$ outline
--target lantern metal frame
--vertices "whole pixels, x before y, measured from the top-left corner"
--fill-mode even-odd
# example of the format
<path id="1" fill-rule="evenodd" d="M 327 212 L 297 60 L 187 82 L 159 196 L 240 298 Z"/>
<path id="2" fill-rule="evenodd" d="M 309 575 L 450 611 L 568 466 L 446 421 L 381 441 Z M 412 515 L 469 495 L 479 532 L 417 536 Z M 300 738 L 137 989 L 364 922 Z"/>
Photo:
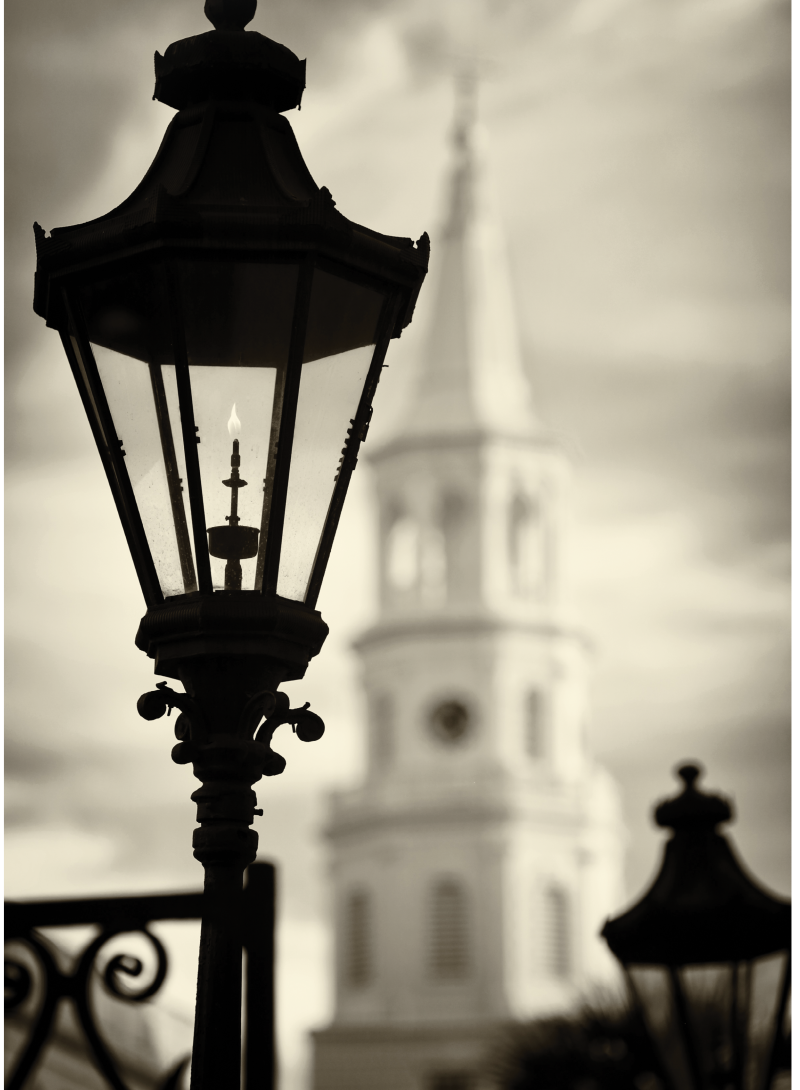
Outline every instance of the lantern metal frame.
<path id="1" fill-rule="evenodd" d="M 732 1090 L 768 1090 L 789 1049 L 785 1029 L 790 983 L 791 904 L 762 889 L 745 871 L 727 838 L 716 827 L 733 817 L 732 803 L 724 797 L 702 793 L 694 786 L 701 769 L 689 763 L 676 771 L 685 784 L 682 793 L 659 804 L 654 811 L 657 825 L 675 830 L 666 844 L 661 867 L 648 892 L 625 913 L 606 922 L 601 933 L 623 968 L 631 999 L 642 1014 L 663 1061 L 667 1048 L 660 1035 L 672 1034 L 673 1054 L 664 1064 L 663 1073 L 673 1090 L 710 1090 L 723 1086 Z M 710 1063 L 702 1057 L 700 1028 L 694 1024 L 703 1014 L 690 1003 L 683 977 L 688 970 L 713 973 L 728 967 L 726 992 L 706 997 L 728 1036 L 727 1055 Z M 784 959 L 779 969 L 768 1043 L 759 1056 L 753 1040 L 748 1038 L 751 1014 L 753 966 L 774 954 Z M 641 970 L 654 970 L 661 972 L 659 992 L 646 998 L 636 980 Z M 647 1006 L 651 1000 L 661 1007 L 658 1031 Z"/>
<path id="2" fill-rule="evenodd" d="M 255 12 L 255 0 L 206 0 L 206 12 L 216 29 L 175 43 L 156 57 L 156 99 L 177 109 L 153 163 L 134 193 L 108 214 L 90 222 L 46 232 L 35 223 L 37 258 L 33 309 L 60 334 L 97 445 L 147 606 L 135 643 L 155 660 L 157 673 L 178 679 L 186 657 L 219 653 L 280 656 L 286 681 L 302 677 L 308 662 L 320 649 L 328 629 L 315 609 L 351 477 L 370 424 L 372 404 L 389 344 L 409 324 L 428 265 L 429 241 L 383 235 L 349 220 L 337 210 L 330 192 L 312 179 L 283 111 L 301 106 L 306 65 L 285 47 L 244 27 Z M 178 271 L 179 263 L 212 261 L 297 265 L 298 272 L 268 518 L 261 522 L 256 588 L 222 599 L 212 583 L 204 497 Z M 175 475 L 167 478 L 173 512 L 180 506 L 182 525 L 175 530 L 185 584 L 195 583 L 183 594 L 164 594 L 97 365 L 80 299 L 81 288 L 101 276 L 114 276 L 145 267 L 155 280 L 168 321 L 180 413 L 180 444 L 185 466 L 191 533 Z M 355 411 L 343 440 L 342 455 L 302 601 L 277 594 L 297 404 L 315 269 L 379 293 L 383 302 L 374 333 L 372 358 Z M 178 438 L 158 419 L 164 459 L 173 460 Z M 236 128 L 249 127 L 250 147 L 236 147 Z M 219 146 L 230 149 L 233 163 L 219 155 Z"/>

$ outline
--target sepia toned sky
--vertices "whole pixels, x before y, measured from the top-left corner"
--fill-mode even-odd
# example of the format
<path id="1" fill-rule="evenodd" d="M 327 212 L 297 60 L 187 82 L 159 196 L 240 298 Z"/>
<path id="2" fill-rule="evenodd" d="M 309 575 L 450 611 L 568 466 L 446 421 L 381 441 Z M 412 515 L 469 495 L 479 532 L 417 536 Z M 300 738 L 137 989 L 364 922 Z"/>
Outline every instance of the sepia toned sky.
<path id="1" fill-rule="evenodd" d="M 523 346 L 540 413 L 564 444 L 574 467 L 572 532 L 568 557 L 573 605 L 595 644 L 592 748 L 620 781 L 630 835 L 629 894 L 636 896 L 657 864 L 659 839 L 647 819 L 653 800 L 673 790 L 670 768 L 687 757 L 705 763 L 708 785 L 734 796 L 738 817 L 732 834 L 752 872 L 778 891 L 789 889 L 788 569 L 788 3 L 770 0 L 262 0 L 252 26 L 309 59 L 303 111 L 288 115 L 311 171 L 349 217 L 381 231 L 415 237 L 430 230 L 435 264 L 455 71 L 463 56 L 479 58 L 480 111 L 491 145 L 496 198 L 507 232 Z M 104 478 L 57 336 L 32 313 L 33 220 L 48 229 L 96 217 L 120 202 L 144 175 L 173 111 L 152 99 L 152 51 L 208 27 L 200 0 L 7 0 L 6 11 L 6 307 L 7 897 L 190 887 L 202 878 L 190 852 L 192 776 L 170 763 L 171 723 L 138 719 L 134 702 L 152 683 L 151 665 L 132 644 L 143 604 Z M 259 790 L 261 849 L 282 864 L 287 1062 L 297 1065 L 301 1026 L 326 1017 L 324 856 L 317 837 L 328 787 L 354 781 L 362 766 L 364 717 L 350 642 L 374 616 L 374 543 L 369 470 L 361 459 L 319 604 L 332 633 L 322 654 L 291 692 L 325 717 L 329 733 L 313 747 L 286 741 L 287 772 Z M 424 290 L 414 324 L 391 350 L 368 444 L 387 437 L 411 385 L 428 318 Z"/>

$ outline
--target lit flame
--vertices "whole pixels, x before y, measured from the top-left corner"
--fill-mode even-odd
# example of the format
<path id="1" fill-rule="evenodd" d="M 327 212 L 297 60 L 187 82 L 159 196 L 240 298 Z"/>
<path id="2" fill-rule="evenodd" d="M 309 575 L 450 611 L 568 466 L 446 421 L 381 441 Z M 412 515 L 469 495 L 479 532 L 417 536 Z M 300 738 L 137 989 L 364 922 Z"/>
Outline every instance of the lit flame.
<path id="1" fill-rule="evenodd" d="M 236 404 L 234 403 L 232 408 L 230 417 L 227 424 L 227 428 L 230 436 L 233 438 L 239 434 L 241 430 L 241 423 L 236 412 Z"/>

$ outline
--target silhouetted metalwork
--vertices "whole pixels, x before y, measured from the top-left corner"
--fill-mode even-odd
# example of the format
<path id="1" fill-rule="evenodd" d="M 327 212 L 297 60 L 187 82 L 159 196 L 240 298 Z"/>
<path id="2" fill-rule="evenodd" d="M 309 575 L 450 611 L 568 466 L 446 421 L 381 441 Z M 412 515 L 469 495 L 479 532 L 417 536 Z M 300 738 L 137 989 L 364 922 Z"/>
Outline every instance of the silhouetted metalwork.
<path id="1" fill-rule="evenodd" d="M 790 983 L 791 905 L 760 888 L 743 868 L 726 837 L 717 832 L 717 826 L 732 819 L 732 803 L 720 796 L 704 794 L 695 787 L 701 769 L 692 764 L 677 769 L 685 787 L 678 796 L 664 801 L 655 809 L 655 823 L 675 831 L 665 847 L 661 869 L 647 893 L 627 912 L 605 924 L 602 934 L 624 968 L 633 997 L 642 1011 L 661 1058 L 665 1074 L 673 1090 L 768 1090 L 777 1071 L 789 1065 L 787 1011 Z"/>
<path id="2" fill-rule="evenodd" d="M 41 996 L 29 1036 L 6 1083 L 6 1090 L 21 1090 L 33 1075 L 51 1036 L 59 1006 L 64 1000 L 72 1003 L 98 1071 L 113 1090 L 130 1090 L 96 1020 L 91 998 L 91 984 L 98 974 L 97 960 L 104 947 L 118 935 L 142 934 L 152 947 L 155 963 L 151 981 L 138 989 L 130 987 L 130 980 L 140 976 L 145 966 L 139 958 L 121 953 L 111 957 L 99 975 L 106 992 L 127 1003 L 144 1003 L 157 995 L 168 973 L 168 957 L 164 946 L 148 925 L 155 921 L 203 919 L 204 893 L 175 894 L 5 903 L 5 942 L 21 942 L 33 956 L 41 973 Z M 275 1090 L 274 932 L 275 912 L 275 869 L 271 863 L 251 863 L 242 895 L 243 946 L 247 954 L 245 986 L 245 1090 Z M 100 928 L 99 933 L 74 960 L 70 971 L 60 969 L 53 945 L 38 930 L 42 928 L 91 924 Z M 17 1012 L 35 987 L 30 971 L 23 962 L 8 956 L 5 961 L 5 1015 Z M 185 1056 L 164 1077 L 158 1090 L 175 1090 L 191 1057 Z"/>
<path id="3" fill-rule="evenodd" d="M 241 1061 L 242 870 L 256 858 L 254 783 L 283 769 L 269 745 L 276 711 L 295 715 L 296 735 L 310 742 L 321 735 L 322 722 L 305 709 L 292 713 L 276 693 L 281 683 L 302 678 L 329 631 L 316 605 L 351 477 L 366 433 L 389 342 L 409 324 L 428 265 L 430 241 L 384 235 L 347 219 L 309 173 L 284 111 L 299 107 L 305 85 L 305 63 L 284 46 L 245 28 L 257 9 L 254 0 L 207 0 L 206 13 L 216 29 L 172 43 L 155 61 L 155 98 L 178 111 L 145 178 L 116 209 L 90 222 L 46 231 L 35 224 L 37 260 L 33 308 L 60 334 L 120 516 L 147 607 L 135 644 L 155 661 L 156 674 L 179 680 L 187 692 L 145 696 L 145 715 L 168 698 L 181 711 L 176 759 L 194 766 L 199 827 L 193 834 L 193 853 L 205 869 L 205 888 L 192 1065 L 192 1090 L 238 1090 Z M 206 516 L 226 505 L 232 503 L 225 525 L 209 526 Z"/>

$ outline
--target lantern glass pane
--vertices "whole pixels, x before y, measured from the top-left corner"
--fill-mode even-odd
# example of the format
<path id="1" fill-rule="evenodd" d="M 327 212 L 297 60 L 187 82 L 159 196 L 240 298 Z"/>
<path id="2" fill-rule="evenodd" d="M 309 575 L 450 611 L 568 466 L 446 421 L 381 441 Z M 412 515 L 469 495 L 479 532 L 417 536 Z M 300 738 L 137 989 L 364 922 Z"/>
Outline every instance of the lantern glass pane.
<path id="1" fill-rule="evenodd" d="M 95 344 L 94 355 L 117 435 L 125 452 L 125 462 L 164 597 L 197 590 L 191 542 L 191 522 L 185 488 L 186 476 L 174 366 L 143 362 Z"/>
<path id="2" fill-rule="evenodd" d="M 334 486 L 343 446 L 362 391 L 372 357 L 372 347 L 355 349 L 328 359 L 315 360 L 303 366 L 298 402 L 292 458 L 289 479 L 277 592 L 280 596 L 303 601 Z"/>
<path id="3" fill-rule="evenodd" d="M 783 1013 L 778 1009 L 781 997 L 781 990 L 787 957 L 786 951 L 758 959 L 744 965 L 749 975 L 749 1007 L 745 1012 L 747 1031 L 747 1045 L 744 1086 L 746 1090 L 760 1090 L 764 1083 L 776 1028 L 788 1033 L 788 1026 L 778 1024 L 784 1021 Z"/>
<path id="4" fill-rule="evenodd" d="M 144 261 L 84 282 L 79 291 L 81 308 L 114 426 L 125 453 L 125 463 L 163 594 L 169 596 L 197 590 L 182 436 L 175 375 L 172 329 L 166 303 L 169 294 L 163 266 Z"/>
<path id="5" fill-rule="evenodd" d="M 711 964 L 684 966 L 677 972 L 686 1007 L 686 1013 L 698 1064 L 704 1079 L 710 1085 L 724 1085 L 740 1077 L 743 1061 L 743 1032 L 745 1023 L 744 1006 L 746 1002 L 746 974 L 740 973 L 734 963 Z"/>
<path id="6" fill-rule="evenodd" d="M 239 526 L 257 531 L 252 536 L 255 548 L 266 520 L 264 509 L 266 479 L 270 473 L 269 456 L 278 435 L 271 435 L 277 368 L 203 366 L 192 369 L 192 397 L 199 440 L 198 450 L 207 528 L 229 526 L 234 490 Z M 255 589 L 257 554 L 239 558 L 242 570 L 242 589 Z M 224 588 L 226 559 L 211 554 L 212 581 L 215 589 Z M 247 484 L 237 490 L 223 482 L 233 480 L 231 463 L 234 450 L 234 439 L 238 441 L 239 479 Z"/>
<path id="7" fill-rule="evenodd" d="M 278 593 L 300 601 L 304 598 L 327 515 L 350 422 L 356 414 L 373 355 L 385 295 L 373 287 L 320 267 L 313 270 L 305 328 L 296 325 L 306 302 L 297 298 L 300 264 L 290 261 L 220 260 L 200 255 L 167 263 L 142 261 L 83 284 L 80 290 L 82 311 L 118 436 L 123 440 L 126 466 L 165 597 L 198 589 L 184 446 L 196 439 L 214 589 L 261 589 L 281 424 L 287 390 L 298 389 L 278 572 Z M 183 366 L 184 350 L 189 372 L 195 431 L 186 437 L 178 403 L 175 367 Z M 293 386 L 295 367 L 299 369 L 299 387 Z"/>
<path id="8" fill-rule="evenodd" d="M 665 1072 L 674 1087 L 689 1088 L 693 1085 L 685 1041 L 675 1006 L 669 971 L 665 966 L 630 965 L 628 969 L 629 979 Z"/>
<path id="9" fill-rule="evenodd" d="M 212 579 L 215 590 L 238 585 L 226 582 L 227 561 L 239 562 L 241 570 L 241 589 L 250 590 L 260 588 L 285 381 L 291 340 L 298 275 L 298 264 L 266 264 L 203 260 L 179 264 L 181 305 L 189 367 L 206 522 L 209 531 Z M 236 488 L 237 479 L 248 483 Z"/>
<path id="10" fill-rule="evenodd" d="M 317 267 L 314 272 L 303 354 L 303 363 L 337 355 L 374 344 L 377 324 L 384 298 L 382 294 L 373 288 Z"/>
<path id="11" fill-rule="evenodd" d="M 277 589 L 279 595 L 302 602 L 306 593 L 351 422 L 355 416 L 370 367 L 384 295 L 373 289 L 318 268 L 313 277 L 290 469 Z"/>

